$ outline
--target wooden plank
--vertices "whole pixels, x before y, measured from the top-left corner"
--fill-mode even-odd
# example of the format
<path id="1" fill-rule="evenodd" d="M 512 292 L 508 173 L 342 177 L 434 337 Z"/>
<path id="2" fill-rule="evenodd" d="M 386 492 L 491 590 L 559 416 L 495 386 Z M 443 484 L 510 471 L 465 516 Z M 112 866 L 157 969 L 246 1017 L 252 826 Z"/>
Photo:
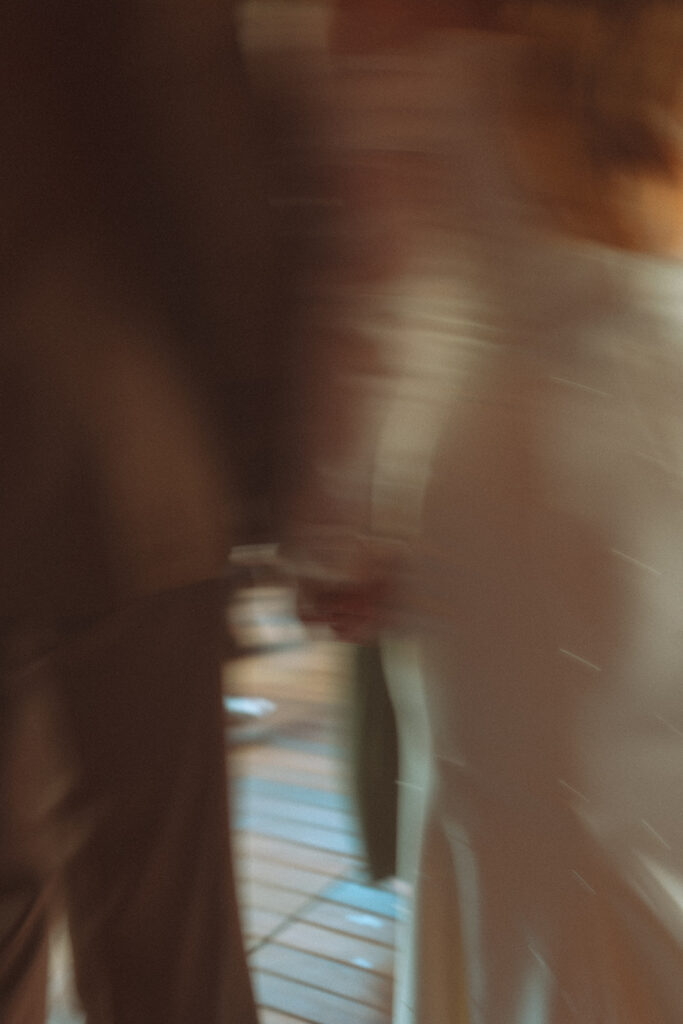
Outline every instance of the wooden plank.
<path id="1" fill-rule="evenodd" d="M 250 939 L 262 939 L 271 934 L 288 919 L 287 915 L 264 909 L 242 905 L 239 910 L 243 933 Z"/>
<path id="2" fill-rule="evenodd" d="M 388 1024 L 389 1019 L 386 1013 L 331 993 L 320 991 L 290 980 L 260 972 L 256 972 L 253 977 L 256 996 L 259 1005 L 301 1018 L 311 1024 Z"/>
<path id="3" fill-rule="evenodd" d="M 290 979 L 317 989 L 343 996 L 348 999 L 386 1011 L 391 1006 L 392 984 L 390 979 L 322 957 L 290 948 L 272 942 L 258 949 L 250 958 L 251 968 Z"/>
<path id="4" fill-rule="evenodd" d="M 335 809 L 316 807 L 280 797 L 272 797 L 256 794 L 239 795 L 232 804 L 235 821 L 239 820 L 240 816 L 249 815 L 267 816 L 306 823 L 320 827 L 353 834 L 358 834 L 358 822 L 356 816 L 351 813 Z"/>
<path id="5" fill-rule="evenodd" d="M 233 825 L 234 831 L 246 831 L 267 836 L 285 839 L 297 844 L 355 857 L 361 859 L 364 855 L 359 839 L 355 836 L 340 832 L 306 825 L 268 816 L 247 815 L 238 818 Z"/>
<path id="6" fill-rule="evenodd" d="M 329 737 L 324 736 L 320 738 L 323 728 L 322 723 L 298 722 L 294 716 L 288 716 L 287 720 L 282 723 L 278 729 L 271 737 L 270 745 L 278 748 L 314 754 L 327 757 L 334 761 L 345 761 L 347 757 L 347 750 L 345 746 L 336 744 L 330 744 Z"/>
<path id="7" fill-rule="evenodd" d="M 357 864 L 356 858 L 302 846 L 283 839 L 244 832 L 235 832 L 233 836 L 233 846 L 236 856 L 251 859 L 268 860 L 289 866 L 307 869 L 334 877 L 347 872 Z"/>
<path id="8" fill-rule="evenodd" d="M 275 885 L 281 888 L 304 894 L 316 894 L 329 886 L 329 877 L 323 874 L 262 860 L 250 859 L 246 860 L 241 859 L 236 862 L 238 878 L 248 878 L 267 884 Z"/>
<path id="9" fill-rule="evenodd" d="M 317 901 L 308 904 L 297 913 L 299 919 L 315 925 L 358 937 L 393 948 L 395 937 L 395 926 L 393 921 L 385 917 L 339 904 Z"/>
<path id="10" fill-rule="evenodd" d="M 353 813 L 352 803 L 348 794 L 344 792 L 327 792 L 305 786 L 299 786 L 288 784 L 280 780 L 274 780 L 249 775 L 236 777 L 233 783 L 233 789 L 234 799 L 256 795 L 295 802 L 301 805 L 328 808 Z"/>
<path id="11" fill-rule="evenodd" d="M 331 761 L 328 756 L 262 745 L 235 748 L 231 755 L 232 765 L 250 769 L 255 774 L 259 775 L 264 768 L 275 767 L 284 774 L 289 771 L 304 772 L 313 776 L 321 776 L 325 778 L 337 778 L 339 774 L 339 766 Z"/>
<path id="12" fill-rule="evenodd" d="M 305 700 L 314 705 L 319 704 L 340 705 L 345 703 L 348 668 L 340 656 L 341 648 L 337 646 L 309 644 L 305 647 L 274 652 L 269 654 L 258 653 L 251 657 L 231 661 L 224 666 L 223 683 L 226 692 L 264 695 L 275 700 L 279 698 Z"/>
<path id="13" fill-rule="evenodd" d="M 309 787 L 328 792 L 336 792 L 345 787 L 338 778 L 319 775 L 312 776 L 305 771 L 283 770 L 274 765 L 264 765 L 243 763 L 231 764 L 231 772 L 232 776 L 253 775 L 261 779 L 276 781 L 284 781 L 290 784 Z"/>
<path id="14" fill-rule="evenodd" d="M 324 899 L 332 902 L 341 903 L 354 908 L 394 919 L 398 918 L 398 899 L 394 893 L 386 889 L 364 885 L 354 882 L 343 880 L 331 884 L 323 894 Z"/>
<path id="15" fill-rule="evenodd" d="M 278 933 L 277 940 L 279 944 L 288 946 L 380 974 L 391 976 L 393 968 L 393 952 L 390 948 L 352 936 L 311 925 L 304 922 L 294 922 Z"/>
<path id="16" fill-rule="evenodd" d="M 311 903 L 309 896 L 287 890 L 279 887 L 261 883 L 250 879 L 245 879 L 240 886 L 240 901 L 242 905 L 251 908 L 256 908 L 282 914 L 291 915 L 301 911 Z M 332 907 L 331 903 L 326 906 Z"/>
<path id="17" fill-rule="evenodd" d="M 308 1022 L 303 1021 L 299 1018 L 297 1018 L 268 1009 L 261 1009 L 259 1015 L 259 1020 L 260 1024 L 308 1024 Z"/>

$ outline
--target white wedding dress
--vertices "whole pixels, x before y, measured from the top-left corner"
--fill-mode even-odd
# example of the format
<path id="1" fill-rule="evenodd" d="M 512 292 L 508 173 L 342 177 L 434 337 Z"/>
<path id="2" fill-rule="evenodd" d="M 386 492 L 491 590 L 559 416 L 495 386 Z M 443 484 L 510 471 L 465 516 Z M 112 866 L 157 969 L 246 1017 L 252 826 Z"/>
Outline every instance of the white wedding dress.
<path id="1" fill-rule="evenodd" d="M 436 779 L 428 817 L 418 898 L 417 1024 L 679 1024 L 683 1019 L 683 263 L 629 254 L 555 236 L 519 188 L 509 164 L 504 106 L 516 44 L 464 42 L 461 57 L 472 64 L 470 87 L 444 146 L 452 153 L 452 206 L 444 211 L 443 234 L 453 246 L 450 285 L 439 284 L 440 343 L 430 354 L 434 401 L 427 387 L 395 402 L 394 422 L 401 422 L 400 403 L 431 416 L 432 439 L 405 593 L 403 626 L 416 642 L 427 697 Z M 381 524 L 382 479 L 391 477 L 391 454 L 378 467 L 378 520 Z M 428 285 L 414 301 L 434 308 Z"/>

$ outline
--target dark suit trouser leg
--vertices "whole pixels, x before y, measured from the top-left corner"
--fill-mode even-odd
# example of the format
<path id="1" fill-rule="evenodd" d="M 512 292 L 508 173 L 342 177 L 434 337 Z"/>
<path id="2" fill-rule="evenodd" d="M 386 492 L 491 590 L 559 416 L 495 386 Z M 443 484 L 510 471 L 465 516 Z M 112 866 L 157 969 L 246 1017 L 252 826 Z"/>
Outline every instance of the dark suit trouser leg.
<path id="1" fill-rule="evenodd" d="M 55 826 L 59 816 L 60 795 L 66 791 L 69 779 L 54 726 L 54 679 L 48 663 L 39 658 L 22 669 L 11 671 L 4 664 L 0 685 L 0 1023 L 5 1024 L 44 1024 L 46 1009 L 46 988 L 48 957 L 48 925 L 55 880 L 62 857 L 61 830 Z"/>
<path id="2" fill-rule="evenodd" d="M 217 585 L 207 583 L 148 598 L 101 624 L 63 654 L 62 666 L 74 751 L 82 772 L 72 810 L 83 837 L 66 873 L 66 889 L 79 993 L 90 1024 L 253 1024 L 256 1018 L 238 921 L 229 846 L 224 738 L 220 697 L 219 655 L 222 631 L 222 595 Z"/>
<path id="3" fill-rule="evenodd" d="M 48 953 L 47 930 L 47 913 L 45 892 L 38 879 L 28 876 L 22 878 L 9 874 L 2 880 L 0 894 L 0 1020 L 5 1024 L 44 1024 L 46 1008 L 46 984 Z"/>

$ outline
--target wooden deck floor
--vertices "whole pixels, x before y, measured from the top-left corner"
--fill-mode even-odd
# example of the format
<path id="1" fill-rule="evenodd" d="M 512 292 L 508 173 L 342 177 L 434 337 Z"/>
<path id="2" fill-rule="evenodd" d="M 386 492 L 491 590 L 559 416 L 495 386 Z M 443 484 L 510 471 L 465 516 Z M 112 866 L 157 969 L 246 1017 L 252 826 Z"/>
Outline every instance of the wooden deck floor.
<path id="1" fill-rule="evenodd" d="M 234 841 L 243 910 L 243 925 L 263 1024 L 390 1024 L 396 897 L 389 885 L 372 886 L 366 878 L 356 820 L 349 800 L 343 742 L 345 678 L 344 648 L 320 641 L 243 659 L 232 667 L 232 687 L 240 693 L 267 697 L 278 705 L 273 722 L 256 742 L 232 746 Z"/>
<path id="2" fill-rule="evenodd" d="M 240 657 L 225 673 L 226 692 L 271 699 L 277 710 L 264 727 L 228 744 L 232 786 L 233 840 L 244 931 L 262 1024 L 390 1024 L 394 936 L 398 903 L 390 885 L 373 886 L 366 878 L 355 817 L 348 795 L 344 749 L 345 648 L 325 642 L 308 643 L 288 620 L 282 592 L 265 590 L 256 596 L 261 619 L 254 628 L 251 602 L 243 633 L 248 638 L 274 645 Z M 53 1003 L 49 1024 L 79 1024 L 83 1020 L 69 1007 L 68 958 L 63 940 L 57 943 L 53 979 Z"/>

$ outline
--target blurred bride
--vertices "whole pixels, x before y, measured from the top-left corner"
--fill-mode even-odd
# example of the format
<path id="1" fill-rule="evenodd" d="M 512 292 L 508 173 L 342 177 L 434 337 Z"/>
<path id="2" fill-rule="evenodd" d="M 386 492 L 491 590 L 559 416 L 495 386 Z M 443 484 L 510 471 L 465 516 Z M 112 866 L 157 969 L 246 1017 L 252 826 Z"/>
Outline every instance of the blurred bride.
<path id="1" fill-rule="evenodd" d="M 506 33 L 442 32 L 412 50 L 351 69 L 345 113 L 363 110 L 340 145 L 356 152 L 357 195 L 373 197 L 356 225 L 356 239 L 380 224 L 383 253 L 399 257 L 380 286 L 369 277 L 354 293 L 369 351 L 383 352 L 384 374 L 336 363 L 351 425 L 365 438 L 365 455 L 343 460 L 336 476 L 326 473 L 335 514 L 375 536 L 377 560 L 367 540 L 336 574 L 346 583 L 374 577 L 389 552 L 407 552 L 394 586 L 393 616 L 383 631 L 413 659 L 405 678 L 424 685 L 431 783 L 418 885 L 415 1017 L 419 1024 L 570 1024 L 679 1024 L 683 1002 L 683 507 L 683 137 L 681 118 L 683 11 L 675 0 L 544 0 L 511 6 Z M 370 85 L 377 117 L 368 116 Z"/>
<path id="2" fill-rule="evenodd" d="M 418 1024 L 450 1024 L 455 1018 L 452 981 L 464 961 L 470 1024 L 677 1024 L 683 1011 L 683 353 L 683 9 L 674 1 L 551 0 L 516 6 L 520 35 L 460 38 L 462 60 L 473 66 L 467 116 L 452 125 L 452 194 L 444 209 L 457 225 L 454 291 L 468 296 L 469 316 L 454 323 L 446 412 L 431 457 L 403 600 L 425 681 L 436 781 L 428 821 L 420 887 Z"/>

